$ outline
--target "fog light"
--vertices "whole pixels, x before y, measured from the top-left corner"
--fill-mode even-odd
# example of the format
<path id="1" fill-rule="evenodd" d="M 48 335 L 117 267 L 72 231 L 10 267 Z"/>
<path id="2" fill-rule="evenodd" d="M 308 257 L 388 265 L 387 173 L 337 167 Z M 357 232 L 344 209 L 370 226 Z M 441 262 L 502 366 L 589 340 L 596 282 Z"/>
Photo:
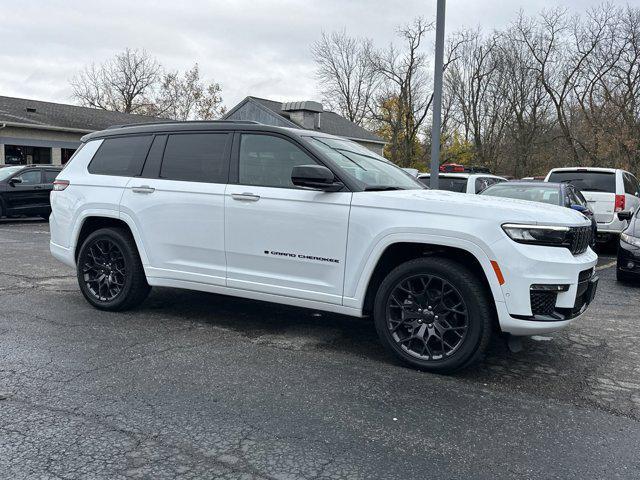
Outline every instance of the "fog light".
<path id="1" fill-rule="evenodd" d="M 563 284 L 533 284 L 530 288 L 531 291 L 555 292 L 565 292 L 569 290 L 569 285 Z"/>
<path id="2" fill-rule="evenodd" d="M 635 263 L 633 261 L 629 261 L 627 264 L 627 268 L 630 269 L 634 269 L 635 267 Z"/>

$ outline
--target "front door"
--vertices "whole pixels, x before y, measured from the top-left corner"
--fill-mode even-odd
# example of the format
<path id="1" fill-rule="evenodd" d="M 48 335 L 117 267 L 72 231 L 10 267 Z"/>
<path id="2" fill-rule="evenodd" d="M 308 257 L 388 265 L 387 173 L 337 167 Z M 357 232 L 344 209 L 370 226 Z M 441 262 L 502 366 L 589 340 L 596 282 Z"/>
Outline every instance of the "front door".
<path id="1" fill-rule="evenodd" d="M 24 170 L 19 174 L 13 177 L 14 183 L 11 184 L 5 197 L 7 201 L 7 208 L 9 213 L 18 215 L 21 214 L 29 215 L 39 213 L 40 209 L 46 208 L 48 192 L 42 183 L 42 175 L 40 169 Z"/>
<path id="2" fill-rule="evenodd" d="M 228 184 L 225 195 L 225 235 L 227 266 L 227 283 L 229 287 L 337 304 L 342 302 L 345 257 L 350 206 L 352 193 L 344 191 L 331 193 L 297 188 L 291 183 L 291 173 L 293 166 L 319 163 L 304 147 L 283 136 L 272 134 L 242 133 L 234 160 L 237 164 L 235 183 Z"/>

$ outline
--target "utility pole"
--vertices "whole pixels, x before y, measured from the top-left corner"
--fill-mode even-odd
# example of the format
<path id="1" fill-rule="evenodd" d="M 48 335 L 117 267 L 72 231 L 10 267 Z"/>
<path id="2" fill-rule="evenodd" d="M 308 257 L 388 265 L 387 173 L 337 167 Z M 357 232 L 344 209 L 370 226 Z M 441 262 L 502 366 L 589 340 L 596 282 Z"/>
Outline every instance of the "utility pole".
<path id="1" fill-rule="evenodd" d="M 433 109 L 432 135 L 430 188 L 437 189 L 439 185 L 440 147 L 441 125 L 442 88 L 443 78 L 444 35 L 445 25 L 445 8 L 446 0 L 437 0 L 436 38 L 435 49 L 434 76 Z"/>

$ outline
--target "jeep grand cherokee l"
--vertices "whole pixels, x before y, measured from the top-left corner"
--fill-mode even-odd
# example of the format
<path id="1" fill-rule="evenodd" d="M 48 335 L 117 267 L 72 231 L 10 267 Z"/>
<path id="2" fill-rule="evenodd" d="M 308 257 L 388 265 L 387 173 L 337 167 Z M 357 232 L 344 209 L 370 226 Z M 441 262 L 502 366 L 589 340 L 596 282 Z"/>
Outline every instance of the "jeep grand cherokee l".
<path id="1" fill-rule="evenodd" d="M 80 150 L 59 176 L 52 194 L 51 251 L 56 258 L 76 268 L 80 289 L 89 303 L 102 310 L 124 310 L 142 303 L 152 286 L 185 288 L 280 303 L 355 316 L 372 316 L 382 343 L 401 360 L 417 368 L 438 372 L 452 372 L 480 358 L 494 330 L 522 336 L 561 329 L 584 312 L 594 295 L 596 254 L 589 248 L 591 224 L 581 213 L 561 207 L 424 189 L 418 180 L 383 158 L 354 142 L 317 132 L 267 126 L 253 123 L 220 121 L 153 124 L 114 128 L 86 135 Z"/>

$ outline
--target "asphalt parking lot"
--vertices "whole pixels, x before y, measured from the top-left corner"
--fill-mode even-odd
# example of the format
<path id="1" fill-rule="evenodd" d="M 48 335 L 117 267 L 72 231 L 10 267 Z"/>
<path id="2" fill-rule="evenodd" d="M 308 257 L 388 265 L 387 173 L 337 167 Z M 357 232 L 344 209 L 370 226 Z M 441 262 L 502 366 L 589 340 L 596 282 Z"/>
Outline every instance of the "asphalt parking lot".
<path id="1" fill-rule="evenodd" d="M 525 340 L 523 352 L 511 354 L 499 340 L 491 343 L 485 363 L 452 377 L 425 374 L 399 366 L 383 351 L 370 321 L 203 293 L 157 288 L 138 311 L 116 314 L 96 311 L 87 305 L 77 287 L 73 271 L 52 259 L 48 252 L 48 225 L 45 221 L 0 221 L 0 478 L 99 478 L 348 479 L 551 478 L 640 478 L 640 287 L 617 284 L 610 252 L 601 258 L 599 294 L 588 313 L 566 331 Z"/>

